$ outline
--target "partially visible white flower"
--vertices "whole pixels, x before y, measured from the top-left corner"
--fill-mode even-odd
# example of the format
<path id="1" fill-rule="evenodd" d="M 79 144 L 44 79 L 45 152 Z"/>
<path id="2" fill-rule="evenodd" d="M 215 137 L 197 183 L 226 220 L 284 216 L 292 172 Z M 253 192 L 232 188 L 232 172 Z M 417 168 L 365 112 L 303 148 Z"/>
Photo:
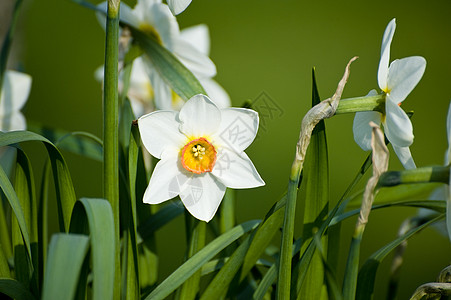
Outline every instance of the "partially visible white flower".
<path id="1" fill-rule="evenodd" d="M 27 74 L 10 70 L 5 71 L 3 82 L 0 99 L 0 131 L 4 131 L 22 130 L 26 129 L 26 120 L 20 111 L 27 101 L 31 87 L 31 76 Z"/>
<path id="2" fill-rule="evenodd" d="M 257 112 L 249 109 L 239 108 L 231 108 L 219 109 L 206 95 L 196 95 L 186 102 L 179 112 L 175 111 L 158 111 L 145 115 L 138 119 L 139 129 L 143 143 L 148 152 L 160 160 L 156 165 L 149 183 L 144 195 L 143 202 L 156 205 L 179 195 L 184 205 L 191 214 L 198 219 L 208 222 L 212 219 L 221 202 L 227 187 L 238 189 L 257 187 L 265 184 L 249 158 L 244 151 L 253 141 L 257 133 L 259 120 Z"/>
<path id="3" fill-rule="evenodd" d="M 451 242 L 451 172 L 450 174 L 450 181 L 448 186 L 443 185 L 435 189 L 431 194 L 428 199 L 431 200 L 441 200 L 446 199 L 446 227 L 444 222 L 438 222 L 433 225 L 439 232 L 448 235 Z M 451 158 L 451 102 L 448 110 L 447 121 L 447 132 L 448 148 L 445 154 L 445 166 L 449 166 Z M 421 217 L 426 217 L 430 215 L 435 213 L 428 209 L 419 209 L 418 214 Z"/>
<path id="4" fill-rule="evenodd" d="M 390 47 L 396 26 L 395 19 L 392 19 L 385 30 L 382 42 L 381 55 L 378 72 L 378 82 L 380 89 L 386 94 L 385 111 L 384 115 L 378 112 L 358 112 L 355 117 L 353 127 L 355 142 L 364 150 L 370 150 L 371 127 L 369 125 L 370 120 L 378 124 L 383 124 L 385 133 L 399 159 L 406 169 L 410 169 L 415 168 L 415 164 L 412 158 L 409 147 L 413 142 L 414 137 L 412 124 L 408 116 L 400 106 L 401 104 L 419 82 L 424 73 L 426 65 L 426 61 L 423 57 L 417 56 L 394 60 L 389 66 Z M 367 95 L 376 95 L 377 91 L 373 90 Z"/>
<path id="5" fill-rule="evenodd" d="M 122 21 L 135 27 L 145 32 L 174 54 L 194 75 L 200 82 L 206 91 L 213 99 L 217 99 L 219 106 L 224 107 L 230 106 L 230 100 L 226 92 L 212 79 L 216 74 L 216 67 L 209 57 L 210 40 L 207 27 L 203 25 L 194 26 L 180 31 L 176 19 L 171 13 L 167 5 L 158 0 L 139 0 L 133 9 L 122 3 L 120 14 Z M 153 101 L 157 109 L 180 109 L 184 102 L 179 96 L 175 94 L 154 67 L 149 59 L 143 58 L 133 63 L 133 69 L 138 68 L 141 75 L 148 74 L 137 79 L 138 83 L 136 91 L 132 83 L 136 80 L 132 77 L 128 95 L 133 100 L 133 94 L 138 96 L 139 101 L 132 104 L 136 117 L 153 110 L 154 106 L 150 105 Z M 105 24 L 105 17 L 101 14 L 97 14 L 100 23 Z M 106 12 L 106 2 L 98 6 Z M 148 94 L 149 84 L 152 92 Z M 145 98 L 146 95 L 153 98 Z"/>
<path id="6" fill-rule="evenodd" d="M 190 4 L 192 0 L 168 0 L 167 2 L 170 8 L 174 15 L 177 15 L 184 11 Z"/>
<path id="7" fill-rule="evenodd" d="M 7 132 L 7 131 L 24 130 L 26 129 L 26 119 L 20 111 L 26 103 L 30 92 L 32 79 L 30 75 L 12 70 L 5 70 L 0 98 L 0 131 Z M 0 162 L 6 173 L 10 175 L 14 160 L 16 150 L 10 147 L 2 147 L 0 150 Z"/>

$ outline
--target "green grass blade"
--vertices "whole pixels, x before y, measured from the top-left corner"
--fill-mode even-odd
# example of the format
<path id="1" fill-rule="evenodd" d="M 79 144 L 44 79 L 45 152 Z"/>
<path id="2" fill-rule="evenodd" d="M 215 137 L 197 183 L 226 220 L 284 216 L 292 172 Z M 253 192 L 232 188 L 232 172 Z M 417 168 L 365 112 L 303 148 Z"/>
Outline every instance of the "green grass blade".
<path id="1" fill-rule="evenodd" d="M 159 285 L 144 299 L 148 300 L 153 300 L 164 299 L 168 296 L 186 280 L 197 271 L 206 263 L 226 247 L 246 233 L 256 227 L 261 222 L 257 220 L 249 221 L 236 226 L 232 229 L 218 237 L 207 245 L 188 260 L 176 270 Z"/>
<path id="2" fill-rule="evenodd" d="M 180 97 L 186 101 L 196 94 L 207 94 L 195 76 L 169 51 L 155 41 L 155 40 L 139 30 L 135 28 L 131 28 L 132 34 L 138 44 L 143 50 L 154 66 L 165 81 Z"/>
<path id="3" fill-rule="evenodd" d="M 0 248 L 0 278 L 12 278 L 9 266 L 7 257 L 4 252 L 2 248 Z"/>
<path id="4" fill-rule="evenodd" d="M 195 219 L 190 213 L 186 212 L 184 216 L 188 219 L 187 221 L 190 225 L 187 231 L 187 239 L 189 242 L 187 257 L 188 259 L 192 257 L 197 253 L 205 246 L 206 232 L 206 222 Z M 179 299 L 188 300 L 194 300 L 199 290 L 200 281 L 201 275 L 201 269 L 199 269 L 182 284 L 179 295 Z"/>
<path id="5" fill-rule="evenodd" d="M 38 259 L 37 246 L 37 208 L 34 179 L 32 168 L 29 160 L 25 153 L 19 147 L 16 152 L 16 162 L 14 184 L 14 188 L 25 218 L 25 222 L 30 236 L 30 244 L 32 253 L 32 261 L 29 260 L 22 236 L 19 224 L 15 218 L 12 221 L 12 238 L 14 253 L 14 268 L 16 279 L 29 288 L 32 283 L 32 289 L 39 295 L 38 289 L 37 266 Z M 33 282 L 31 270 L 36 270 L 33 274 Z"/>
<path id="6" fill-rule="evenodd" d="M 32 262 L 31 255 L 30 236 L 25 216 L 25 214 L 18 197 L 9 179 L 1 166 L 0 167 L 0 187 L 7 199 L 13 211 L 19 226 L 22 238 L 25 245 L 27 256 L 28 261 Z"/>
<path id="7" fill-rule="evenodd" d="M 372 205 L 372 210 L 391 207 L 401 206 L 408 207 L 425 208 L 429 209 L 434 210 L 440 213 L 445 213 L 446 209 L 446 200 L 423 200 L 413 201 L 415 200 L 409 201 L 410 200 L 404 201 L 394 202 L 377 205 Z M 359 209 L 355 209 L 350 211 L 336 215 L 332 220 L 331 223 L 333 225 L 342 221 L 348 218 L 359 214 L 360 210 Z"/>
<path id="8" fill-rule="evenodd" d="M 9 208 L 8 206 L 8 211 L 5 211 L 6 208 L 4 204 L 4 201 L 1 201 L 0 204 L 0 249 L 7 260 L 7 258 L 11 258 L 13 257 L 12 246 L 10 228 L 8 225 L 6 217 L 8 212 L 9 212 Z M 2 276 L 0 273 L 0 277 L 4 277 L 6 276 Z"/>
<path id="9" fill-rule="evenodd" d="M 327 287 L 327 291 L 328 299 L 337 300 L 342 300 L 342 296 L 337 282 L 335 273 L 327 261 L 326 255 L 321 241 L 319 236 L 315 234 L 314 239 L 314 241 L 318 250 L 318 252 L 320 255 L 322 263 L 323 263 L 325 276 L 325 282 Z"/>
<path id="10" fill-rule="evenodd" d="M 286 197 L 284 197 L 274 205 L 267 214 L 264 221 L 248 236 L 234 252 L 207 287 L 203 294 L 201 299 L 219 299 L 229 288 L 228 292 L 233 294 L 234 287 L 237 286 L 247 275 L 251 269 L 256 263 L 272 240 L 274 236 L 279 230 L 283 222 L 284 214 L 284 209 L 279 209 L 284 207 L 286 201 Z M 239 282 L 235 282 L 233 287 L 229 287 L 230 283 L 234 280 Z M 240 272 L 238 278 L 234 278 L 239 270 Z"/>
<path id="11" fill-rule="evenodd" d="M 303 185 L 305 190 L 304 223 L 302 238 L 306 241 L 312 238 L 313 232 L 319 228 L 327 215 L 329 207 L 329 166 L 325 122 L 323 120 L 318 123 L 313 131 L 309 146 L 307 151 L 304 165 L 302 186 Z M 324 274 L 324 270 L 321 258 L 318 252 L 313 257 L 307 272 L 306 277 L 300 295 L 301 299 L 322 299 L 321 295 L 325 295 L 325 286 L 323 282 Z M 312 107 L 319 103 L 320 99 L 317 87 L 314 68 L 312 71 Z M 327 250 L 327 237 L 323 236 L 322 241 L 322 246 Z M 301 250 L 301 255 L 305 251 L 307 244 Z"/>
<path id="12" fill-rule="evenodd" d="M 4 146 L 24 142 L 38 141 L 44 143 L 50 159 L 52 167 L 57 199 L 59 217 L 60 229 L 62 231 L 68 231 L 72 209 L 76 199 L 75 193 L 70 174 L 64 159 L 57 147 L 47 139 L 44 137 L 35 133 L 26 131 L 13 131 L 11 132 L 0 132 L 0 146 Z"/>
<path id="13" fill-rule="evenodd" d="M 129 197 L 130 201 L 128 206 L 128 210 L 125 214 L 128 220 L 127 235 L 126 234 L 127 250 L 125 254 L 126 260 L 123 282 L 123 287 L 125 290 L 126 299 L 140 299 L 139 269 L 138 264 L 137 234 L 136 227 L 137 222 L 136 209 L 136 181 L 139 151 L 140 135 L 137 127 L 132 125 L 128 145 L 128 171 Z M 130 132 L 131 121 L 129 124 L 129 130 Z"/>
<path id="14" fill-rule="evenodd" d="M 358 275 L 357 289 L 356 294 L 356 299 L 360 299 L 363 300 L 367 299 L 371 299 L 374 291 L 374 286 L 376 274 L 378 267 L 384 258 L 404 241 L 408 239 L 428 226 L 435 222 L 444 218 L 444 214 L 439 216 L 415 228 L 413 228 L 403 235 L 399 237 L 380 249 L 368 258 L 361 268 Z"/>
<path id="15" fill-rule="evenodd" d="M 152 237 L 153 234 L 159 229 L 165 225 L 169 223 L 174 219 L 180 215 L 185 211 L 184 207 L 171 202 L 162 207 L 158 212 L 152 215 L 146 220 L 141 223 L 138 227 L 138 231 L 140 235 L 143 240 L 147 240 Z"/>
<path id="16" fill-rule="evenodd" d="M 374 204 L 381 204 L 395 202 L 399 202 L 404 200 L 419 199 L 427 199 L 434 189 L 443 185 L 438 183 L 423 183 L 419 184 L 405 184 L 391 187 L 387 188 L 381 188 L 375 198 Z M 363 190 L 349 198 L 348 207 L 360 207 L 361 202 L 362 200 Z"/>
<path id="17" fill-rule="evenodd" d="M 75 295 L 81 269 L 89 248 L 89 239 L 87 236 L 74 234 L 57 234 L 52 237 L 49 247 L 47 265 L 44 278 L 43 287 L 42 300 L 67 299 L 73 299 Z"/>
<path id="18" fill-rule="evenodd" d="M 113 213 L 109 202 L 103 199 L 94 199 L 82 198 L 74 207 L 71 225 L 71 232 L 83 233 L 86 229 L 85 225 L 88 225 L 90 238 L 92 261 L 93 285 L 93 294 L 92 299 L 112 299 L 113 293 L 115 268 L 114 261 L 115 256 L 114 249 L 115 242 Z"/>
<path id="19" fill-rule="evenodd" d="M 48 229 L 48 196 L 49 186 L 50 170 L 51 166 L 49 161 L 47 161 L 44 166 L 42 173 L 41 184 L 41 188 L 39 198 L 39 203 L 37 215 L 38 219 L 37 223 L 38 237 L 38 273 L 39 287 L 42 287 L 43 276 L 45 271 L 45 266 L 47 254 L 48 236 L 49 236 Z"/>
<path id="20" fill-rule="evenodd" d="M 85 157 L 101 162 L 103 161 L 103 143 L 100 138 L 90 133 L 81 131 L 71 132 L 59 129 L 49 128 L 35 122 L 29 121 L 27 125 L 28 130 L 32 131 L 45 137 L 56 145 L 57 145 L 59 149 L 63 150 Z"/>
<path id="21" fill-rule="evenodd" d="M 36 299 L 22 283 L 13 279 L 7 278 L 0 278 L 0 297 L 2 294 L 8 296 L 16 300 L 32 300 Z"/>

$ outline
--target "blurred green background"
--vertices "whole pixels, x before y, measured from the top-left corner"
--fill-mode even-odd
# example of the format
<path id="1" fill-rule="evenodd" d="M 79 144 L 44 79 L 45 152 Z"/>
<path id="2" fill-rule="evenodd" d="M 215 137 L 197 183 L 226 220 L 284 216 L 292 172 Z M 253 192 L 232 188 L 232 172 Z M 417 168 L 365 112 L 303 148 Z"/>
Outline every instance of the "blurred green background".
<path id="1" fill-rule="evenodd" d="M 285 191 L 302 118 L 309 108 L 311 101 L 311 69 L 316 66 L 317 81 L 321 98 L 326 99 L 332 95 L 349 59 L 357 54 L 361 58 L 352 65 L 350 78 L 344 92 L 343 98 L 366 95 L 370 89 L 377 88 L 377 73 L 382 35 L 387 24 L 392 18 L 397 17 L 397 27 L 391 49 L 391 60 L 419 54 L 427 59 L 427 66 L 423 79 L 403 104 L 403 109 L 416 111 L 413 118 L 415 141 L 411 149 L 417 166 L 442 165 L 447 146 L 445 121 L 451 94 L 449 90 L 451 82 L 451 4 L 448 0 L 434 1 L 343 1 L 247 0 L 193 0 L 191 6 L 177 18 L 181 28 L 203 23 L 209 26 L 211 38 L 211 56 L 218 69 L 217 81 L 228 91 L 234 106 L 240 106 L 246 100 L 255 101 L 262 92 L 281 108 L 280 113 L 264 118 L 265 128 L 261 129 L 257 139 L 247 151 L 266 183 L 265 187 L 237 192 L 237 222 L 263 218 L 266 212 Z M 18 68 L 33 76 L 33 85 L 29 100 L 23 111 L 28 120 L 69 131 L 85 131 L 102 136 L 102 97 L 101 86 L 94 78 L 94 70 L 104 62 L 104 32 L 97 22 L 93 12 L 68 0 L 26 0 L 21 12 L 11 67 Z M 435 280 L 440 270 L 450 263 L 450 245 L 448 239 L 433 229 L 427 229 L 410 240 L 401 273 L 399 299 L 407 299 L 419 285 Z M 362 151 L 353 140 L 352 129 L 353 115 L 340 115 L 326 121 L 330 159 L 331 198 L 334 202 L 342 195 L 368 154 Z M 361 256 L 362 260 L 396 237 L 397 231 L 404 219 L 415 214 L 417 209 L 391 208 L 372 212 L 364 237 Z M 70 168 L 78 197 L 101 197 L 102 164 L 64 152 Z M 183 216 L 158 233 L 162 280 L 182 262 L 184 240 Z M 377 277 L 376 299 L 385 298 L 388 272 L 391 260 L 391 255 L 380 268 Z M 350 218 L 343 226 L 341 254 L 341 277 L 355 221 Z M 393 152 L 390 161 L 390 169 L 397 170 L 402 168 Z M 38 166 L 45 156 L 37 150 L 33 162 Z M 302 221 L 302 204 L 298 203 L 297 220 Z M 123 1 L 133 7 L 136 1 Z M 302 229 L 298 221 L 297 234 Z"/>

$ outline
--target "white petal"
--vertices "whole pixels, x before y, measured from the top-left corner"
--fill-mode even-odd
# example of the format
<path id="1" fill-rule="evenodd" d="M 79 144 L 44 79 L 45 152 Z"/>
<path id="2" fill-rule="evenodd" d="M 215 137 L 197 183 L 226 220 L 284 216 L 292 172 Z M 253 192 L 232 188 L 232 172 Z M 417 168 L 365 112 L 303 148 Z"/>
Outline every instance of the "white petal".
<path id="1" fill-rule="evenodd" d="M 385 90 L 387 86 L 388 69 L 390 56 L 390 48 L 396 26 L 395 19 L 392 19 L 387 26 L 384 33 L 382 41 L 381 54 L 378 71 L 378 81 L 379 87 L 383 90 Z"/>
<path id="2" fill-rule="evenodd" d="M 191 2 L 193 0 L 168 0 L 167 2 L 170 8 L 174 15 L 177 15 L 184 11 Z"/>
<path id="3" fill-rule="evenodd" d="M 176 41 L 179 37 L 179 26 L 176 19 L 172 14 L 169 9 L 167 5 L 159 3 L 161 4 L 154 4 L 150 5 L 148 9 L 144 10 L 144 17 L 143 24 L 151 25 L 158 33 L 162 41 L 164 46 L 171 51 L 175 51 L 175 47 Z"/>
<path id="4" fill-rule="evenodd" d="M 451 103 L 450 103 L 448 111 L 447 120 L 447 125 L 448 143 L 448 148 L 447 152 L 445 156 L 445 165 L 448 165 L 451 159 Z"/>
<path id="5" fill-rule="evenodd" d="M 192 176 L 181 192 L 180 197 L 187 210 L 196 218 L 207 222 L 212 219 L 220 204 L 225 193 L 226 187 L 209 173 L 205 173 L 201 175 Z"/>
<path id="6" fill-rule="evenodd" d="M 211 173 L 221 181 L 225 186 L 236 189 L 251 188 L 265 185 L 265 183 L 260 176 L 252 162 L 245 152 L 241 152 L 241 155 L 227 149 L 222 148 L 218 154 L 217 160 Z"/>
<path id="7" fill-rule="evenodd" d="M 185 136 L 179 131 L 179 126 L 178 113 L 174 111 L 156 111 L 149 114 L 145 115 L 138 119 L 138 124 L 141 137 L 143 143 L 148 152 L 157 158 L 162 158 L 163 152 L 172 151 L 179 152 L 180 150 L 185 144 L 187 140 Z"/>
<path id="8" fill-rule="evenodd" d="M 257 134 L 259 123 L 258 113 L 250 109 L 240 108 L 226 108 L 221 110 L 221 115 L 222 117 L 220 125 L 214 137 L 214 142 L 223 147 L 226 147 L 234 150 L 235 152 L 240 153 L 246 149 L 253 141 Z"/>
<path id="9" fill-rule="evenodd" d="M 406 147 L 410 146 L 413 142 L 414 137 L 412 124 L 409 118 L 402 108 L 401 108 L 391 100 L 389 95 L 386 99 L 386 118 L 384 126 L 385 133 L 389 141 L 395 146 L 402 147 Z"/>
<path id="10" fill-rule="evenodd" d="M 156 204 L 166 201 L 176 196 L 180 193 L 180 188 L 188 178 L 185 176 L 179 168 L 177 155 L 165 155 L 165 158 L 158 162 L 153 172 L 148 186 L 143 197 L 143 203 Z"/>
<path id="11" fill-rule="evenodd" d="M 208 56 L 210 52 L 210 42 L 209 31 L 208 26 L 204 24 L 193 26 L 181 30 L 180 34 L 180 38 L 193 46 L 200 52 Z"/>
<path id="12" fill-rule="evenodd" d="M 200 137 L 203 136 L 209 136 L 215 133 L 218 129 L 221 119 L 221 112 L 213 102 L 205 95 L 198 94 L 194 96 L 184 104 L 180 111 L 179 118 L 182 124 L 179 130 L 188 136 Z"/>
<path id="13" fill-rule="evenodd" d="M 21 112 L 16 112 L 5 116 L 0 117 L 0 131 L 7 132 L 5 131 L 24 130 L 26 129 L 26 122 L 25 118 Z"/>
<path id="14" fill-rule="evenodd" d="M 382 124 L 381 123 L 381 113 L 373 111 L 367 111 L 363 112 L 357 112 L 354 119 L 353 124 L 354 141 L 365 151 L 371 150 L 372 127 L 368 124 L 372 121 L 378 125 Z"/>
<path id="15" fill-rule="evenodd" d="M 422 77 L 424 73 L 426 65 L 426 61 L 423 57 L 417 56 L 409 57 L 393 61 L 390 65 L 387 82 L 389 93 L 392 100 L 397 104 L 398 104 L 404 100 L 416 86 Z"/>
<path id="16" fill-rule="evenodd" d="M 227 108 L 231 106 L 231 101 L 229 96 L 223 87 L 218 84 L 217 82 L 210 78 L 205 78 L 200 80 L 199 80 L 201 84 L 207 93 L 209 97 L 218 107 L 219 108 Z"/>
<path id="17" fill-rule="evenodd" d="M 201 52 L 195 47 L 189 43 L 179 38 L 176 43 L 173 51 L 180 60 L 195 76 L 199 78 L 212 77 L 216 75 L 216 67 L 209 57 Z"/>
<path id="18" fill-rule="evenodd" d="M 392 146 L 395 152 L 405 169 L 414 169 L 417 167 L 416 166 L 412 157 L 409 147 L 399 147 L 393 144 Z"/>
<path id="19" fill-rule="evenodd" d="M 5 72 L 0 99 L 0 115 L 5 116 L 19 111 L 23 107 L 27 100 L 30 92 L 32 79 L 30 75 L 23 73 L 9 70 Z"/>

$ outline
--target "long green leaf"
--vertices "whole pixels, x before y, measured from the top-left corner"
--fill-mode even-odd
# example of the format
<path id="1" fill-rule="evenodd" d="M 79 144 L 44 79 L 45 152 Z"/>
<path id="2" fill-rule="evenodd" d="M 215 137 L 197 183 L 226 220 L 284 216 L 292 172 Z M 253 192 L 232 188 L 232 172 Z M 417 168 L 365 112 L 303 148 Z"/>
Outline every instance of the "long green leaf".
<path id="1" fill-rule="evenodd" d="M 417 201 L 411 200 L 413 201 L 403 201 L 387 203 L 379 205 L 373 205 L 372 210 L 390 207 L 403 206 L 410 207 L 425 208 L 437 211 L 437 212 L 444 213 L 446 210 L 446 200 L 421 200 Z M 331 221 L 331 225 L 334 225 L 346 219 L 355 215 L 359 214 L 360 210 L 359 209 L 355 209 L 335 216 Z"/>
<path id="2" fill-rule="evenodd" d="M 93 294 L 92 299 L 111 299 L 113 295 L 114 277 L 115 272 L 114 261 L 114 248 L 115 242 L 113 213 L 109 202 L 103 199 L 98 199 L 82 198 L 74 207 L 70 231 L 78 233 L 85 233 L 87 224 L 89 227 L 89 233 L 91 246 L 93 282 Z"/>
<path id="3" fill-rule="evenodd" d="M 60 129 L 50 128 L 37 123 L 29 121 L 27 124 L 28 131 L 32 131 L 45 137 L 56 145 L 57 145 L 59 149 L 68 151 L 72 153 L 92 159 L 98 161 L 103 161 L 103 142 L 96 136 L 90 133 L 80 131 L 70 132 Z"/>
<path id="4" fill-rule="evenodd" d="M 138 127 L 132 126 L 128 144 L 129 151 L 128 152 L 128 179 L 130 198 L 129 196 L 130 201 L 128 207 L 128 211 L 126 214 L 128 219 L 127 234 L 127 239 L 126 264 L 123 281 L 123 288 L 125 289 L 126 299 L 140 299 L 139 269 L 138 264 L 137 234 L 136 227 L 137 222 L 136 207 L 136 180 L 137 172 L 140 137 Z"/>
<path id="5" fill-rule="evenodd" d="M 42 298 L 43 300 L 66 299 L 73 299 L 75 295 L 81 269 L 89 247 L 89 239 L 87 236 L 75 234 L 55 234 L 52 238 L 49 247 L 47 265 L 44 278 Z"/>
<path id="6" fill-rule="evenodd" d="M 32 300 L 36 299 L 24 285 L 20 282 L 13 279 L 7 278 L 0 278 L 0 296 L 3 294 L 8 296 L 16 300 Z"/>
<path id="7" fill-rule="evenodd" d="M 356 299 L 364 300 L 371 299 L 374 291 L 374 286 L 376 274 L 379 265 L 385 257 L 404 241 L 408 239 L 428 226 L 437 221 L 444 218 L 444 214 L 439 216 L 415 228 L 413 228 L 403 235 L 399 237 L 380 249 L 368 258 L 361 268 L 358 275 L 358 279 L 356 295 Z"/>
<path id="8" fill-rule="evenodd" d="M 36 141 L 44 143 L 50 159 L 52 166 L 54 180 L 57 197 L 57 201 L 59 217 L 60 229 L 62 231 L 67 231 L 69 227 L 71 214 L 73 206 L 76 200 L 74 189 L 68 168 L 64 159 L 57 147 L 46 138 L 35 133 L 24 131 L 14 131 L 12 132 L 0 132 L 0 146 L 4 146 L 18 143 Z"/>
<path id="9" fill-rule="evenodd" d="M 154 66 L 165 81 L 180 97 L 186 101 L 196 94 L 207 94 L 197 79 L 172 53 L 162 46 L 152 38 L 135 28 L 131 28 L 132 34 L 135 39 L 144 52 L 151 61 Z"/>
<path id="10" fill-rule="evenodd" d="M 12 237 L 14 252 L 14 268 L 17 281 L 18 280 L 28 287 L 33 282 L 33 288 L 38 294 L 37 267 L 38 256 L 37 249 L 37 208 L 34 179 L 32 168 L 29 160 L 25 153 L 19 147 L 17 150 L 17 161 L 15 169 L 14 187 L 22 209 L 24 213 L 25 220 L 30 237 L 31 248 L 32 252 L 32 261 L 29 260 L 17 219 L 13 219 L 12 226 Z M 29 272 L 34 269 L 34 281 L 31 281 L 33 274 Z"/>
<path id="11" fill-rule="evenodd" d="M 27 255 L 30 262 L 32 261 L 31 256 L 30 236 L 29 233 L 24 212 L 21 205 L 16 193 L 9 179 L 1 166 L 0 167 L 0 187 L 7 199 L 13 211 L 19 226 L 22 237 L 25 244 L 26 250 Z M 1 141 L 1 135 L 0 137 L 0 143 Z"/>
<path id="12" fill-rule="evenodd" d="M 152 299 L 153 300 L 164 299 L 168 296 L 186 280 L 197 271 L 212 258 L 226 247 L 244 234 L 257 226 L 261 222 L 257 220 L 253 220 L 241 224 L 218 237 L 203 248 L 183 264 L 168 277 L 144 299 L 148 300 Z"/>
<path id="13" fill-rule="evenodd" d="M 305 189 L 304 224 L 302 237 L 306 241 L 310 240 L 314 231 L 318 229 L 328 213 L 329 201 L 329 173 L 328 154 L 325 123 L 323 120 L 318 123 L 313 131 L 309 146 L 306 155 L 303 173 L 303 184 Z M 314 256 L 309 266 L 304 284 L 299 295 L 300 299 L 322 299 L 321 295 L 325 296 L 325 286 L 323 281 L 324 275 L 324 269 L 321 257 L 318 252 Z M 313 68 L 312 73 L 312 107 L 319 103 L 320 99 L 317 87 L 315 75 L 315 71 Z M 322 247 L 327 250 L 327 239 L 324 235 L 322 239 Z M 305 251 L 307 244 L 301 250 L 301 255 Z"/>
<path id="14" fill-rule="evenodd" d="M 239 276 L 234 284 L 237 285 L 243 280 L 251 269 L 256 263 L 266 248 L 271 242 L 273 237 L 279 230 L 283 222 L 284 214 L 284 209 L 279 209 L 284 207 L 286 201 L 286 197 L 284 197 L 274 205 L 267 214 L 264 221 L 260 223 L 258 227 L 246 238 L 230 257 L 215 277 L 210 283 L 204 292 L 201 299 L 219 299 L 229 287 L 229 294 L 234 290 L 229 286 L 238 271 L 240 271 Z"/>
<path id="15" fill-rule="evenodd" d="M 326 220 L 322 224 L 318 231 L 314 235 L 322 236 L 325 232 L 334 216 L 340 211 L 344 210 L 347 203 L 343 201 L 349 196 L 349 195 L 353 189 L 363 176 L 372 164 L 371 153 L 366 159 L 359 170 L 355 177 L 333 209 L 330 212 Z M 312 240 L 310 242 L 298 263 L 295 265 L 294 272 L 297 276 L 293 278 L 292 289 L 296 288 L 296 294 L 298 294 L 301 288 L 302 284 L 304 280 L 311 260 L 315 252 L 316 245 Z"/>
<path id="16" fill-rule="evenodd" d="M 185 208 L 182 206 L 170 202 L 164 206 L 156 213 L 152 215 L 146 220 L 142 222 L 138 227 L 138 231 L 142 239 L 145 240 L 149 239 L 156 231 L 173 220 L 184 212 Z"/>

